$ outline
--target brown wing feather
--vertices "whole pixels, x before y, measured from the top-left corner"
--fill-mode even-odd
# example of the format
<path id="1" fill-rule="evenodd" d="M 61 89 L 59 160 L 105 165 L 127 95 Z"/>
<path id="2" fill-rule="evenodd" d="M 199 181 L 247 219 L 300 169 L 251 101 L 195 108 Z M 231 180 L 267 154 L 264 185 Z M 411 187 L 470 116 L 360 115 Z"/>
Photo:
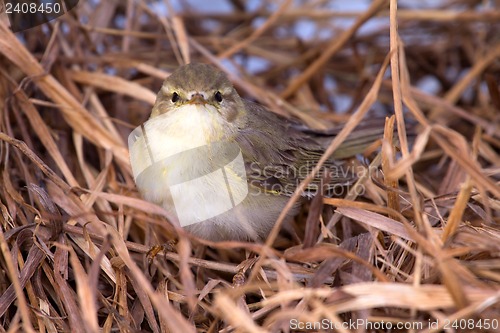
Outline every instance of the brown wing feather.
<path id="1" fill-rule="evenodd" d="M 319 141 L 326 140 L 324 135 L 314 137 L 314 132 L 301 130 L 296 124 L 270 112 L 260 105 L 245 101 L 248 117 L 248 126 L 240 130 L 236 139 L 242 150 L 243 157 L 246 162 L 247 174 L 251 186 L 257 186 L 277 195 L 291 195 L 300 183 L 314 168 L 324 152 L 324 143 Z M 323 170 L 329 170 L 331 176 L 331 185 L 334 186 L 351 184 L 356 178 L 356 174 L 347 169 L 347 161 L 333 158 L 325 162 Z M 359 146 L 367 147 L 367 142 L 354 136 L 340 147 L 343 158 L 352 156 L 362 151 Z M 320 173 L 305 192 L 305 196 L 314 195 L 324 175 Z M 331 141 L 333 137 L 326 137 Z"/>

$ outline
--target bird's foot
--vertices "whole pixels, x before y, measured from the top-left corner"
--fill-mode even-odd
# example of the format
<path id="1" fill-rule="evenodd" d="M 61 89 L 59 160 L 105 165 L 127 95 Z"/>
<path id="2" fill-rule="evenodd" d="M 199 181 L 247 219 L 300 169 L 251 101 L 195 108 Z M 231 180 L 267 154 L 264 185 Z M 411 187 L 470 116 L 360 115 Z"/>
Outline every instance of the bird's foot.
<path id="1" fill-rule="evenodd" d="M 149 264 L 150 266 L 154 260 L 159 253 L 161 252 L 165 253 L 170 252 L 174 252 L 176 248 L 177 241 L 175 240 L 170 240 L 163 244 L 155 245 L 150 248 L 150 249 L 147 253 L 147 257 Z"/>
<path id="2" fill-rule="evenodd" d="M 258 257 L 252 257 L 250 258 L 245 260 L 239 264 L 237 268 L 239 269 L 238 272 L 234 275 L 233 280 L 233 287 L 238 287 L 244 285 L 246 281 L 246 273 L 248 269 L 251 269 L 258 259 Z"/>

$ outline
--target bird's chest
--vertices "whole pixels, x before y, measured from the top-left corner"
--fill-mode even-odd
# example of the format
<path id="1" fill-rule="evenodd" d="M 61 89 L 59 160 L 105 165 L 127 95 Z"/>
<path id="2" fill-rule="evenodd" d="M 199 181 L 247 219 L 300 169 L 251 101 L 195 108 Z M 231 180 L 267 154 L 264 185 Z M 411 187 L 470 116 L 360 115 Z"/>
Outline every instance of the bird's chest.
<path id="1" fill-rule="evenodd" d="M 135 142 L 129 143 L 132 163 L 137 186 L 145 199 L 161 205 L 171 211 L 175 211 L 181 220 L 184 215 L 186 221 L 200 221 L 228 210 L 243 200 L 248 190 L 243 159 L 238 146 L 227 139 L 227 134 L 223 131 L 221 122 L 209 112 L 191 108 L 188 117 L 181 114 L 163 115 L 150 120 L 135 133 Z"/>

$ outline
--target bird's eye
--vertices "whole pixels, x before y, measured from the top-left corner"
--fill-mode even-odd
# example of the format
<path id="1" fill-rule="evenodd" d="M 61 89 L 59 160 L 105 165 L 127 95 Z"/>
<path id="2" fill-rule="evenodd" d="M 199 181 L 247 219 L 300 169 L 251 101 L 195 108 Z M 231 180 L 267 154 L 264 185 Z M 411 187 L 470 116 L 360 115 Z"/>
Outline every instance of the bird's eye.
<path id="1" fill-rule="evenodd" d="M 171 99 L 173 103 L 174 103 L 178 102 L 180 98 L 178 94 L 175 92 L 172 94 L 172 99 Z"/>
<path id="2" fill-rule="evenodd" d="M 217 91 L 214 96 L 216 101 L 219 103 L 221 103 L 223 99 L 222 94 L 218 91 Z"/>

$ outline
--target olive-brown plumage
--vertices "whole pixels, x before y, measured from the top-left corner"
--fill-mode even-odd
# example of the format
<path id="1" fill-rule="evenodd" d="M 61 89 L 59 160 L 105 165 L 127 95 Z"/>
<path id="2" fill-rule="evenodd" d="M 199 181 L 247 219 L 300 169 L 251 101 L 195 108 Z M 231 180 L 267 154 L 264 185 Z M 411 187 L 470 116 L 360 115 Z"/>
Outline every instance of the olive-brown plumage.
<path id="1" fill-rule="evenodd" d="M 242 202 L 230 210 L 212 217 L 202 222 L 189 225 L 186 229 L 199 237 L 211 240 L 260 240 L 265 239 L 289 197 L 312 169 L 324 152 L 326 138 L 272 113 L 260 105 L 242 99 L 224 73 L 208 64 L 188 64 L 177 69 L 163 83 L 152 111 L 150 120 L 161 119 L 156 140 L 149 144 L 159 149 L 171 150 L 198 147 L 189 143 L 198 140 L 209 145 L 219 142 L 234 143 L 240 148 L 244 163 L 248 188 L 248 194 Z M 188 160 L 180 158 L 174 161 L 176 167 L 146 170 L 136 180 L 139 190 L 146 199 L 155 203 L 174 213 L 182 209 L 204 209 L 208 207 L 174 207 L 163 179 L 175 183 L 176 177 L 198 177 L 200 170 L 204 170 L 207 159 L 193 155 Z M 331 180 L 331 186 L 343 186 L 351 183 L 355 178 L 355 172 L 344 172 L 345 161 L 335 159 L 335 156 L 348 157 L 360 152 L 381 130 L 364 132 L 365 140 L 351 136 L 324 167 L 336 172 Z M 320 175 L 302 195 L 309 196 L 315 193 L 321 178 Z M 143 155 L 131 153 L 131 164 L 140 164 Z M 226 183 L 214 184 L 224 192 Z M 238 182 L 240 176 L 227 174 Z M 217 159 L 210 158 L 208 164 Z M 221 157 L 226 153 L 220 150 Z"/>

